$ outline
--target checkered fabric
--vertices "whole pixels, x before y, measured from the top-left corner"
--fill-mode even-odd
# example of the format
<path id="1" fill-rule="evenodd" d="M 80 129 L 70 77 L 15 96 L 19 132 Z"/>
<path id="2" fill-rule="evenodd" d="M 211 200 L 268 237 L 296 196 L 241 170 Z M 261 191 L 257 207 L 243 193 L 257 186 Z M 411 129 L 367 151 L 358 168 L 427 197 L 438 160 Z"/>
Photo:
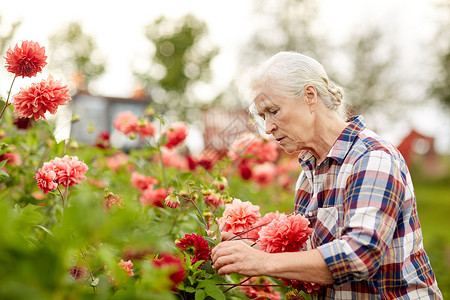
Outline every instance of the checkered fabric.
<path id="1" fill-rule="evenodd" d="M 418 217 L 412 181 L 404 159 L 395 147 L 368 129 L 362 116 L 357 116 L 349 120 L 349 124 L 336 141 L 325 160 L 317 166 L 315 158 L 310 152 L 304 152 L 299 155 L 299 161 L 303 170 L 297 181 L 295 211 L 308 218 L 314 230 L 310 238 L 310 247 L 318 249 L 323 256 L 335 280 L 333 284 L 311 299 L 442 299 L 428 256 L 423 248 L 421 228 Z"/>

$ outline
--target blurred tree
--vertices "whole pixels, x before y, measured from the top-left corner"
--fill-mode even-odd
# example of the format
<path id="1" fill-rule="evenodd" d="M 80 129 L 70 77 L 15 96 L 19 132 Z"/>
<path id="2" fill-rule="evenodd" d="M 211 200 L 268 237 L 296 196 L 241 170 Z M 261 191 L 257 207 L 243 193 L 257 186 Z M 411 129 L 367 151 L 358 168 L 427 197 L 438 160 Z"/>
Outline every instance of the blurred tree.
<path id="1" fill-rule="evenodd" d="M 242 62 L 241 66 L 247 68 L 261 62 L 279 51 L 297 51 L 312 57 L 316 59 L 324 65 L 331 80 L 343 86 L 345 90 L 350 91 L 347 97 L 351 105 L 350 112 L 355 113 L 364 113 L 365 115 L 385 113 L 391 115 L 396 111 L 395 107 L 401 102 L 398 90 L 400 83 L 395 77 L 396 63 L 396 53 L 393 43 L 384 36 L 382 30 L 367 23 L 363 31 L 354 30 L 345 43 L 337 43 L 326 30 L 320 20 L 320 8 L 315 0 L 293 0 L 263 1 L 255 0 L 254 3 L 256 15 L 262 25 L 257 29 L 248 46 L 244 47 Z"/>
<path id="2" fill-rule="evenodd" d="M 443 105 L 449 109 L 450 109 L 450 31 L 448 30 L 450 27 L 450 2 L 446 1 L 443 1 L 437 5 L 439 10 L 443 15 L 444 17 L 438 26 L 440 27 L 436 38 L 434 46 L 438 48 L 436 50 L 437 60 L 437 65 L 436 76 L 431 84 L 431 94 L 440 100 Z"/>
<path id="3" fill-rule="evenodd" d="M 315 58 L 320 61 L 322 53 L 321 49 L 326 43 L 325 39 L 321 35 L 316 33 L 314 27 L 318 14 L 318 9 L 317 2 L 312 0 L 294 0 L 266 1 L 254 0 L 254 11 L 261 27 L 257 29 L 252 37 L 248 46 L 244 48 L 243 54 L 246 61 L 252 65 L 259 63 L 274 54 L 280 51 L 295 51 L 300 52 Z"/>
<path id="4" fill-rule="evenodd" d="M 349 110 L 351 114 L 362 114 L 370 116 L 381 114 L 391 117 L 398 112 L 398 108 L 405 103 L 401 96 L 400 90 L 401 85 L 395 71 L 397 58 L 395 47 L 384 37 L 381 29 L 377 27 L 371 27 L 369 26 L 360 33 L 356 33 L 350 36 L 347 42 L 343 44 L 340 48 L 343 57 L 346 57 L 348 61 L 347 66 L 330 70 L 329 77 L 337 79 L 347 92 L 347 101 L 349 105 Z"/>
<path id="5" fill-rule="evenodd" d="M 152 105 L 159 112 L 167 114 L 175 114 L 177 119 L 186 121 L 195 117 L 193 114 L 199 101 L 194 89 L 201 83 L 207 83 L 211 77 L 210 62 L 217 55 L 218 50 L 205 40 L 207 33 L 207 25 L 190 14 L 176 20 L 171 20 L 161 16 L 146 28 L 146 37 L 154 47 L 154 53 L 149 54 L 151 64 L 148 70 L 133 72 L 152 98 Z"/>
<path id="6" fill-rule="evenodd" d="M 16 31 L 19 26 L 20 26 L 21 22 L 22 21 L 17 21 L 12 24 L 11 25 L 8 31 L 4 34 L 0 34 L 0 52 L 2 55 L 2 57 L 5 53 L 8 47 L 13 46 L 12 44 L 11 46 L 11 42 Z M 2 17 L 0 14 L 0 26 L 2 23 Z"/>
<path id="7" fill-rule="evenodd" d="M 73 22 L 49 37 L 50 45 L 49 50 L 50 56 L 49 67 L 53 69 L 59 69 L 65 74 L 70 74 L 72 80 L 75 84 L 75 88 L 80 91 L 87 91 L 91 82 L 100 76 L 105 72 L 105 60 L 98 51 L 94 38 L 83 31 L 79 23 Z"/>

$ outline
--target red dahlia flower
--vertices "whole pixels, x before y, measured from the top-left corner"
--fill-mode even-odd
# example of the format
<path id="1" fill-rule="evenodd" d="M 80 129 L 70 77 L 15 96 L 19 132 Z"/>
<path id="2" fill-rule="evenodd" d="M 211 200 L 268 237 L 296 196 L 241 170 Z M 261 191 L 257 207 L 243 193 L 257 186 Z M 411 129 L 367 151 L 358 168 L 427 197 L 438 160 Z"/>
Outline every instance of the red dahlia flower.
<path id="1" fill-rule="evenodd" d="M 13 51 L 10 46 L 6 53 L 5 60 L 6 62 L 5 67 L 7 71 L 13 73 L 17 76 L 27 77 L 31 77 L 35 76 L 39 72 L 41 72 L 43 67 L 47 64 L 46 62 L 47 56 L 45 56 L 45 47 L 40 47 L 39 43 L 31 41 L 22 41 L 21 47 L 16 44 Z"/>
<path id="2" fill-rule="evenodd" d="M 312 282 L 306 282 L 302 281 L 292 280 L 281 279 L 284 284 L 288 286 L 291 286 L 296 289 L 305 293 L 314 295 L 318 293 L 324 285 Z"/>
<path id="3" fill-rule="evenodd" d="M 179 122 L 171 125 L 169 129 L 165 132 L 167 137 L 167 142 L 164 146 L 169 149 L 171 149 L 177 146 L 183 142 L 186 138 L 188 134 L 188 129 L 187 125 L 181 122 Z"/>
<path id="4" fill-rule="evenodd" d="M 205 260 L 204 261 L 208 260 L 209 254 L 209 247 L 207 242 L 201 235 L 195 234 L 186 234 L 184 238 L 179 241 L 176 245 L 179 249 L 185 252 L 191 256 L 192 265 L 201 260 Z"/>
<path id="5" fill-rule="evenodd" d="M 167 253 L 163 253 L 165 254 L 161 254 L 159 258 L 156 258 L 152 261 L 153 265 L 159 268 L 166 268 L 174 270 L 169 276 L 169 277 L 173 284 L 171 289 L 175 289 L 177 285 L 184 281 L 185 275 L 186 277 L 186 272 L 184 268 L 182 260 L 177 256 Z"/>
<path id="6" fill-rule="evenodd" d="M 13 104 L 15 108 L 14 113 L 24 118 L 34 117 L 35 120 L 42 119 L 46 120 L 44 115 L 48 110 L 52 115 L 56 113 L 59 106 L 68 104 L 67 102 L 72 98 L 68 93 L 69 90 L 67 86 L 63 86 L 60 81 L 55 80 L 50 74 L 48 79 L 37 83 L 32 84 L 29 88 L 25 89 L 22 88 L 20 92 L 14 96 L 14 100 Z"/>

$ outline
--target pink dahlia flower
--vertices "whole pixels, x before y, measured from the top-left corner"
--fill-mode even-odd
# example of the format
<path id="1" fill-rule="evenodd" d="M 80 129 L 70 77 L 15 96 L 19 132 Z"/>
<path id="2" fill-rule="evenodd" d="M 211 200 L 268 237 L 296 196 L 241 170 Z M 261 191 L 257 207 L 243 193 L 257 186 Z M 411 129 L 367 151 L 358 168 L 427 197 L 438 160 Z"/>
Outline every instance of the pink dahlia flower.
<path id="1" fill-rule="evenodd" d="M 141 138 L 144 138 L 148 136 L 154 136 L 156 132 L 156 128 L 154 124 L 146 119 L 139 119 L 136 129 L 136 133 L 140 135 Z"/>
<path id="2" fill-rule="evenodd" d="M 39 72 L 41 72 L 43 67 L 47 64 L 46 60 L 48 56 L 45 56 L 45 47 L 40 47 L 39 43 L 31 41 L 22 41 L 22 42 L 20 47 L 17 43 L 12 51 L 11 47 L 7 50 L 6 55 L 4 58 L 6 63 L 5 66 L 8 72 L 14 73 L 16 77 L 18 76 L 27 77 L 31 77 L 35 76 Z"/>
<path id="3" fill-rule="evenodd" d="M 21 158 L 19 154 L 15 152 L 5 152 L 4 154 L 0 155 L 0 161 L 7 160 L 6 164 L 12 166 L 20 166 L 22 165 L 22 161 Z"/>
<path id="4" fill-rule="evenodd" d="M 119 263 L 119 264 L 123 270 L 125 270 L 127 274 L 127 276 L 134 276 L 133 268 L 132 270 L 133 264 L 131 261 L 132 260 L 125 261 L 121 259 Z"/>
<path id="5" fill-rule="evenodd" d="M 115 119 L 113 123 L 113 126 L 120 132 L 127 135 L 132 133 L 136 133 L 138 125 L 138 118 L 130 111 L 125 111 L 125 112 L 118 114 Z"/>
<path id="6" fill-rule="evenodd" d="M 133 172 L 132 174 L 131 181 L 132 185 L 137 189 L 142 192 L 150 188 L 153 188 L 154 185 L 158 184 L 158 180 L 152 176 L 148 176 L 141 174 L 137 172 Z"/>
<path id="7" fill-rule="evenodd" d="M 51 168 L 56 174 L 56 179 L 58 184 L 62 184 L 64 187 L 76 185 L 81 183 L 81 181 L 86 179 L 85 173 L 89 170 L 87 166 L 84 162 L 78 160 L 78 156 L 70 156 L 66 155 L 62 158 L 56 158 L 48 163 L 44 163 L 44 168 Z"/>
<path id="8" fill-rule="evenodd" d="M 261 250 L 271 253 L 284 252 L 293 252 L 300 251 L 305 245 L 313 229 L 309 227 L 309 221 L 301 215 L 291 215 L 289 216 L 281 215 L 266 226 L 261 229 L 259 233 L 259 246 Z"/>
<path id="9" fill-rule="evenodd" d="M 150 188 L 144 191 L 143 192 L 140 198 L 140 201 L 142 205 L 149 205 L 150 207 L 155 206 L 160 207 L 164 207 L 163 204 L 168 194 L 168 192 L 165 188 L 161 187 L 156 189 Z"/>
<path id="10" fill-rule="evenodd" d="M 86 179 L 85 174 L 88 169 L 87 165 L 83 162 L 78 160 L 76 156 L 71 157 L 67 155 L 62 158 L 56 158 L 48 162 L 45 162 L 42 168 L 40 168 L 34 177 L 38 183 L 38 187 L 45 193 L 57 188 L 60 184 L 65 187 L 79 184 L 81 181 Z"/>
<path id="11" fill-rule="evenodd" d="M 276 170 L 277 172 L 276 166 L 272 163 L 267 163 L 269 162 L 266 163 L 257 165 L 253 168 L 252 173 L 252 179 L 261 186 L 265 186 L 270 184 L 273 183 L 276 177 Z"/>
<path id="12" fill-rule="evenodd" d="M 208 260 L 209 254 L 209 247 L 208 243 L 201 235 L 195 234 L 186 234 L 184 238 L 180 239 L 180 240 L 176 245 L 179 249 L 185 252 L 190 255 L 192 264 L 194 264 L 200 260 L 204 260 L 204 261 Z"/>
<path id="13" fill-rule="evenodd" d="M 40 82 L 32 84 L 29 88 L 25 89 L 22 88 L 20 92 L 14 96 L 14 113 L 23 118 L 28 118 L 32 117 L 36 120 L 41 119 L 46 120 L 44 115 L 48 110 L 52 115 L 56 113 L 59 106 L 68 104 L 67 101 L 71 100 L 71 96 L 68 94 L 69 88 L 65 85 L 63 86 L 60 81 L 55 80 L 50 74 L 48 79 Z"/>
<path id="14" fill-rule="evenodd" d="M 187 170 L 188 168 L 188 162 L 186 158 L 178 154 L 176 151 L 172 150 L 166 150 L 162 151 L 162 156 L 163 164 L 168 167 L 173 167 L 179 170 Z"/>
<path id="15" fill-rule="evenodd" d="M 188 128 L 186 124 L 181 122 L 179 122 L 171 125 L 169 129 L 167 130 L 166 131 L 167 142 L 164 146 L 169 149 L 171 149 L 177 146 L 183 142 L 186 138 L 188 134 Z"/>
<path id="16" fill-rule="evenodd" d="M 260 137 L 250 134 L 246 135 L 243 135 L 234 141 L 228 154 L 233 160 L 237 159 L 242 158 L 242 163 L 251 164 L 258 163 L 273 162 L 277 159 L 278 155 L 278 147 L 277 143 L 273 140 L 266 140 Z"/>
<path id="17" fill-rule="evenodd" d="M 44 194 L 46 194 L 51 191 L 57 188 L 59 186 L 56 182 L 56 173 L 50 169 L 46 168 L 42 167 L 44 168 L 39 168 L 37 172 L 33 178 L 35 178 L 37 182 L 37 184 L 40 190 L 42 190 Z"/>
<path id="18" fill-rule="evenodd" d="M 129 160 L 129 156 L 127 154 L 123 153 L 118 153 L 106 158 L 106 163 L 107 167 L 117 172 L 119 171 L 121 167 L 127 164 Z"/>
<path id="19" fill-rule="evenodd" d="M 258 220 L 259 216 L 260 218 L 259 206 L 253 205 L 250 201 L 244 202 L 238 199 L 234 199 L 231 204 L 226 204 L 225 209 L 222 216 L 219 220 L 219 227 L 224 229 L 222 230 L 226 232 L 231 232 L 235 234 L 241 233 L 253 227 L 253 226 Z"/>
<path id="20" fill-rule="evenodd" d="M 254 238 L 255 240 L 259 239 L 259 233 L 264 227 L 269 225 L 265 223 L 270 223 L 274 220 L 278 219 L 281 215 L 285 215 L 284 213 L 280 213 L 277 211 L 275 212 L 270 212 L 266 214 L 261 218 L 254 224 L 253 228 L 256 228 L 248 232 L 248 237 Z M 267 225 L 262 225 L 265 224 Z M 257 227 L 260 226 L 262 227 Z"/>

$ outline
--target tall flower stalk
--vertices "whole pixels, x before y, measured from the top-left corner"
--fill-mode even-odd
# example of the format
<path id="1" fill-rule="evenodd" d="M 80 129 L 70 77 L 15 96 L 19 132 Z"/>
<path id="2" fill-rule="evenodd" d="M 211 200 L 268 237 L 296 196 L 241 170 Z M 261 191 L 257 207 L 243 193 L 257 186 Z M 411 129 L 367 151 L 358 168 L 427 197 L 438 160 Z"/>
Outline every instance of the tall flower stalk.
<path id="1" fill-rule="evenodd" d="M 13 85 L 17 76 L 15 76 L 12 81 L 10 88 L 8 92 L 8 95 L 5 103 L 3 107 L 1 112 L 0 113 L 0 119 L 1 119 L 8 105 L 10 105 L 9 101 L 10 95 L 11 94 Z"/>
<path id="2" fill-rule="evenodd" d="M 7 51 L 4 57 L 5 61 L 5 67 L 8 72 L 15 74 L 10 87 L 6 101 L 0 113 L 0 119 L 1 119 L 8 105 L 10 105 L 9 100 L 16 77 L 22 76 L 22 78 L 27 77 L 34 77 L 37 73 L 41 72 L 43 67 L 47 65 L 45 53 L 45 47 L 41 47 L 38 42 L 28 41 L 22 41 L 21 45 L 17 44 L 12 50 L 11 46 Z"/>

